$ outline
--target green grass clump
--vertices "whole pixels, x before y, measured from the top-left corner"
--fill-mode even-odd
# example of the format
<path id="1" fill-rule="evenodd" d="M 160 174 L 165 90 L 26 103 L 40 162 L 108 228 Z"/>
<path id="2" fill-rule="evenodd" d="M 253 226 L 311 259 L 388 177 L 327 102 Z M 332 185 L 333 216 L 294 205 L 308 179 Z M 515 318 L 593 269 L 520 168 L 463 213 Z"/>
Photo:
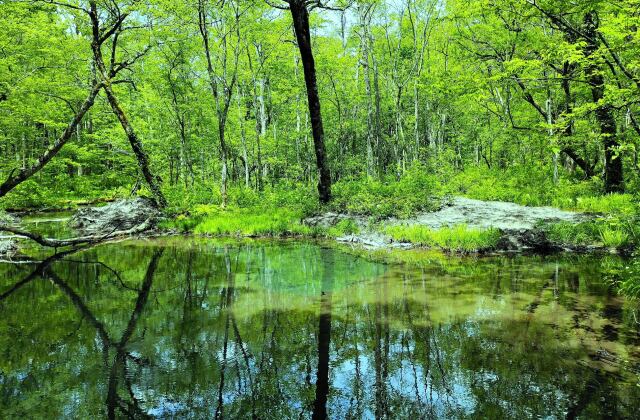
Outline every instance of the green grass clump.
<path id="1" fill-rule="evenodd" d="M 348 219 L 344 219 L 339 222 L 334 226 L 328 229 L 326 233 L 326 236 L 333 238 L 339 237 L 343 236 L 356 234 L 360 232 L 360 229 L 357 224 L 353 219 L 349 218 Z"/>
<path id="2" fill-rule="evenodd" d="M 192 232 L 198 234 L 248 236 L 264 236 L 273 237 L 314 235 L 313 229 L 301 223 L 302 213 L 287 209 L 276 209 L 269 211 L 262 210 L 257 212 L 252 209 L 229 209 L 225 210 L 219 210 L 202 217 L 201 222 L 196 225 Z"/>
<path id="3" fill-rule="evenodd" d="M 576 224 L 565 222 L 553 224 L 545 227 L 546 235 L 552 242 L 569 245 L 584 246 L 591 245 L 602 246 L 610 248 L 621 248 L 631 245 L 637 244 L 637 224 L 631 219 L 625 218 L 609 217 Z"/>
<path id="4" fill-rule="evenodd" d="M 640 299 L 640 253 L 636 250 L 630 259 L 614 259 L 604 258 L 601 264 L 603 271 L 604 278 L 609 282 L 616 287 L 619 293 L 626 297 L 638 300 Z"/>
<path id="5" fill-rule="evenodd" d="M 577 224 L 566 222 L 561 222 L 559 223 L 551 224 L 545 228 L 547 236 L 552 242 L 556 243 L 572 245 L 591 245 L 599 242 L 600 238 L 600 227 L 594 222 L 586 222 Z"/>
<path id="6" fill-rule="evenodd" d="M 611 248 L 621 248 L 629 243 L 629 235 L 625 232 L 621 230 L 613 229 L 604 227 L 600 232 L 600 237 L 604 246 Z"/>
<path id="7" fill-rule="evenodd" d="M 603 185 L 601 179 L 595 178 L 584 180 L 567 177 L 560 179 L 554 184 L 551 167 L 532 168 L 524 166 L 501 169 L 489 169 L 481 167 L 470 167 L 461 172 L 451 174 L 446 183 L 446 192 L 455 195 L 462 195 L 479 200 L 512 202 L 529 206 L 552 206 L 564 209 L 592 213 L 611 215 L 629 216 L 637 214 L 637 198 L 630 194 L 609 194 L 603 195 Z"/>
<path id="8" fill-rule="evenodd" d="M 632 215 L 636 213 L 636 206 L 631 195 L 627 194 L 609 194 L 609 195 L 586 197 L 579 197 L 576 199 L 576 203 L 573 209 L 580 211 L 591 213 L 598 213 L 622 215 Z"/>
<path id="9" fill-rule="evenodd" d="M 385 232 L 391 236 L 394 240 L 404 242 L 409 242 L 417 245 L 431 247 L 437 247 L 445 250 L 459 252 L 475 252 L 492 249 L 496 246 L 500 238 L 500 231 L 493 229 L 484 230 L 476 229 L 472 229 L 465 225 L 452 226 L 436 230 L 421 226 L 392 226 L 385 229 Z"/>

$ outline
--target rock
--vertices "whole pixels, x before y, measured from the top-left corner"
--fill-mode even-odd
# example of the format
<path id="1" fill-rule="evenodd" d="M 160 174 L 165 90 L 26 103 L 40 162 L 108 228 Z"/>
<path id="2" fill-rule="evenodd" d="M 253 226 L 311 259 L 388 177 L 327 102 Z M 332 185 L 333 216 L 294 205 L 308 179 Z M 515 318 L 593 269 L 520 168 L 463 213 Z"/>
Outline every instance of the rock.
<path id="1" fill-rule="evenodd" d="M 315 216 L 309 217 L 303 220 L 303 223 L 308 226 L 313 227 L 329 228 L 334 226 L 343 220 L 351 218 L 345 214 L 340 214 L 332 212 L 328 212 Z"/>
<path id="2" fill-rule="evenodd" d="M 405 249 L 414 247 L 410 244 L 397 242 L 391 242 L 389 238 L 381 234 L 373 232 L 364 232 L 366 233 L 348 235 L 336 238 L 336 241 L 343 243 L 356 244 L 366 249 L 372 250 L 386 248 L 400 248 Z"/>
<path id="3" fill-rule="evenodd" d="M 17 254 L 18 248 L 17 244 L 14 238 L 10 237 L 0 237 L 0 258 L 10 258 Z"/>
<path id="4" fill-rule="evenodd" d="M 550 241 L 544 231 L 539 229 L 523 229 L 519 230 L 506 230 L 502 231 L 502 235 L 496 246 L 496 251 L 506 251 L 513 252 L 532 251 L 537 253 L 544 254 L 561 251 L 562 247 Z"/>
<path id="5" fill-rule="evenodd" d="M 158 210 L 154 201 L 146 198 L 138 198 L 130 200 L 120 200 L 101 207 L 87 208 L 78 210 L 70 220 L 69 225 L 83 236 L 104 235 L 108 235 L 114 232 L 118 232 L 131 230 L 144 224 L 148 224 L 148 228 L 154 227 L 161 216 L 161 212 Z"/>
<path id="6" fill-rule="evenodd" d="M 12 215 L 2 211 L 0 211 L 0 225 L 4 224 L 7 225 L 16 225 L 19 223 L 19 219 L 16 217 Z"/>
<path id="7" fill-rule="evenodd" d="M 436 211 L 420 213 L 409 219 L 388 219 L 383 223 L 388 226 L 422 226 L 434 230 L 466 224 L 467 228 L 480 230 L 493 229 L 500 230 L 501 238 L 493 250 L 511 252 L 531 252 L 544 254 L 562 251 L 573 251 L 582 252 L 595 249 L 555 243 L 549 240 L 542 226 L 553 223 L 566 222 L 575 224 L 589 220 L 594 216 L 585 214 L 566 211 L 551 207 L 528 207 L 513 203 L 475 200 L 462 197 L 453 197 L 445 206 Z M 338 242 L 347 243 L 361 246 L 367 249 L 394 248 L 413 248 L 411 244 L 394 242 L 389 236 L 368 225 L 366 217 L 328 212 L 308 218 L 302 222 L 309 226 L 327 228 L 333 227 L 343 220 L 350 219 L 354 221 L 361 231 L 357 234 L 336 238 Z"/>
<path id="8" fill-rule="evenodd" d="M 17 254 L 18 250 L 18 245 L 15 237 L 10 235 L 6 235 L 2 232 L 0 232 L 0 258 L 11 258 Z M 0 225 L 4 225 L 17 226 L 20 221 L 17 217 L 2 211 L 0 211 Z"/>
<path id="9" fill-rule="evenodd" d="M 534 229 L 541 224 L 560 222 L 578 223 L 586 220 L 590 217 L 580 213 L 565 211 L 551 207 L 530 207 L 519 205 L 514 203 L 476 200 L 460 197 L 455 197 L 449 205 L 436 212 L 422 213 L 410 220 L 401 222 L 426 226 L 434 229 L 438 229 L 447 226 L 466 225 L 470 228 L 483 229 L 493 228 L 505 231 L 521 231 Z"/>

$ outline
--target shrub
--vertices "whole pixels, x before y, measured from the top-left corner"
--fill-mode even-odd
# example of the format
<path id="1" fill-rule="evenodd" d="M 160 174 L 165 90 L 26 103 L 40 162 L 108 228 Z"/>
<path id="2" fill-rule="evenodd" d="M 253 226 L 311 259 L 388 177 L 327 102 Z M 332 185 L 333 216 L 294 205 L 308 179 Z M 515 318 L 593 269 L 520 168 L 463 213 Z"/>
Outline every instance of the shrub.
<path id="1" fill-rule="evenodd" d="M 350 219 L 343 219 L 333 227 L 328 229 L 327 236 L 332 237 L 339 237 L 341 236 L 357 234 L 360 230 L 357 224 L 354 220 L 349 218 Z"/>
<path id="2" fill-rule="evenodd" d="M 606 247 L 619 248 L 637 242 L 636 223 L 632 220 L 613 217 L 602 218 L 587 222 L 576 224 L 565 222 L 549 225 L 544 228 L 549 239 L 554 242 L 573 245 L 588 245 L 601 244 Z"/>
<path id="3" fill-rule="evenodd" d="M 632 215 L 636 213 L 636 206 L 631 195 L 627 194 L 608 194 L 610 195 L 586 197 L 578 197 L 576 201 L 575 210 L 593 213 L 615 214 L 624 215 Z"/>
<path id="4" fill-rule="evenodd" d="M 426 173 L 425 169 L 420 165 L 416 165 L 405 173 L 400 180 L 390 177 L 380 180 L 367 179 L 359 180 L 342 180 L 333 186 L 333 200 L 329 207 L 332 211 L 371 216 L 378 220 L 390 217 L 408 217 L 417 212 L 435 210 L 441 206 L 442 190 L 435 176 Z"/>

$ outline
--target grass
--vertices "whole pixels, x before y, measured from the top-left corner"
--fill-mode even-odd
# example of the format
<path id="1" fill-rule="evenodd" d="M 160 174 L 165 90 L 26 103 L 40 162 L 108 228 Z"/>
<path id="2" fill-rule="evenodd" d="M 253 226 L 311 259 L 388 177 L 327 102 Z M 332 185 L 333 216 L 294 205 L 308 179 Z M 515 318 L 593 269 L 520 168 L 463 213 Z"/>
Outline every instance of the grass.
<path id="1" fill-rule="evenodd" d="M 169 229 L 174 229 L 184 233 L 193 233 L 203 235 L 254 237 L 297 237 L 330 238 L 359 233 L 359 227 L 353 219 L 344 219 L 334 226 L 330 228 L 311 227 L 303 224 L 302 220 L 304 216 L 303 212 L 285 208 L 262 208 L 258 207 L 244 208 L 231 207 L 224 210 L 214 205 L 200 205 L 195 207 L 190 215 L 179 215 L 174 219 L 163 223 L 160 228 Z"/>
<path id="2" fill-rule="evenodd" d="M 586 222 L 575 224 L 565 222 L 553 224 L 545 227 L 546 233 L 549 239 L 554 242 L 563 244 L 580 246 L 595 245 L 600 245 L 609 248 L 614 248 L 618 249 L 633 245 L 637 245 L 638 239 L 637 225 L 632 218 L 614 217 L 601 218 Z"/>
<path id="3" fill-rule="evenodd" d="M 333 198 L 327 209 L 343 213 L 370 216 L 374 219 L 379 220 L 390 217 L 406 218 L 420 211 L 426 211 L 438 209 L 441 205 L 443 194 L 442 186 L 435 175 L 429 174 L 427 170 L 417 163 L 399 179 L 394 176 L 388 176 L 381 179 L 367 179 L 341 180 L 332 186 Z"/>
<path id="4" fill-rule="evenodd" d="M 610 215 L 634 215 L 637 211 L 636 197 L 631 194 L 603 194 L 603 188 L 602 180 L 595 178 L 586 181 L 568 178 L 561 178 L 557 183 L 553 183 L 552 172 L 547 168 L 514 167 L 497 170 L 478 167 L 470 167 L 464 171 L 452 174 L 447 178 L 445 190 L 448 194 L 461 195 L 480 200 L 512 202 L 528 206 L 554 206 L 562 209 Z M 630 187 L 629 191 L 635 190 Z"/>
<path id="5" fill-rule="evenodd" d="M 394 240 L 404 242 L 409 242 L 416 245 L 430 247 L 436 247 L 447 251 L 464 252 L 477 252 L 491 249 L 495 247 L 500 238 L 500 231 L 493 229 L 483 230 L 470 228 L 464 224 L 452 227 L 446 227 L 438 230 L 434 230 L 423 226 L 393 226 L 385 228 L 385 232 L 391 236 Z"/>
<path id="6" fill-rule="evenodd" d="M 228 196 L 228 208 L 247 209 L 253 212 L 263 209 L 271 213 L 278 209 L 289 209 L 304 217 L 329 211 L 353 215 L 368 216 L 375 220 L 379 220 L 390 217 L 408 217 L 420 211 L 433 210 L 440 207 L 443 195 L 441 186 L 436 176 L 417 163 L 398 179 L 394 176 L 386 176 L 379 179 L 369 179 L 365 177 L 341 179 L 332 185 L 332 199 L 329 204 L 322 206 L 318 204 L 318 198 L 315 186 L 294 182 L 281 182 L 274 185 L 267 185 L 260 191 L 242 186 L 229 185 Z M 188 188 L 181 186 L 165 186 L 164 191 L 169 203 L 168 214 L 193 213 L 193 208 L 205 206 L 220 206 L 221 200 L 217 185 L 200 185 Z"/>
<path id="7" fill-rule="evenodd" d="M 604 214 L 630 216 L 636 214 L 636 205 L 633 200 L 633 196 L 629 194 L 609 194 L 609 195 L 586 197 L 578 197 L 575 201 L 575 205 L 570 207 L 570 209 L 589 213 L 599 213 Z"/>
<path id="8" fill-rule="evenodd" d="M 609 248 L 614 248 L 618 249 L 623 247 L 629 243 L 629 235 L 625 232 L 621 230 L 611 229 L 607 228 L 603 228 L 600 232 L 600 237 L 602 241 L 603 245 Z"/>
<path id="9" fill-rule="evenodd" d="M 182 222 L 179 215 L 177 222 L 184 231 L 188 231 L 198 234 L 212 235 L 277 237 L 300 236 L 315 236 L 314 229 L 301 224 L 302 213 L 287 209 L 249 209 L 231 208 L 223 210 L 218 208 L 201 206 L 194 216 L 190 218 L 184 218 Z"/>
<path id="10" fill-rule="evenodd" d="M 357 234 L 361 231 L 357 224 L 353 219 L 349 218 L 348 219 L 344 219 L 339 222 L 334 226 L 330 228 L 326 231 L 326 236 L 329 237 L 334 238 L 349 235 Z"/>
<path id="11" fill-rule="evenodd" d="M 555 243 L 582 246 L 596 243 L 600 241 L 599 228 L 595 222 L 587 222 L 576 224 L 565 222 L 557 223 L 545 227 L 546 232 L 548 239 Z"/>

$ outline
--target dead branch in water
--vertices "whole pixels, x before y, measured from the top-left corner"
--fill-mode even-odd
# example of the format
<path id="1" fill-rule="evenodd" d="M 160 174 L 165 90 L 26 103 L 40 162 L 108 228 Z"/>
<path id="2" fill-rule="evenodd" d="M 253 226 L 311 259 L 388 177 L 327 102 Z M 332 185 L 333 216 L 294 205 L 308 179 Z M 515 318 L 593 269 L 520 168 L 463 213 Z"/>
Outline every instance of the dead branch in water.
<path id="1" fill-rule="evenodd" d="M 146 221 L 139 225 L 127 230 L 110 232 L 104 235 L 96 235 L 73 238 L 65 239 L 61 239 L 47 238 L 35 233 L 30 232 L 10 226 L 4 225 L 0 225 L 0 231 L 12 233 L 20 237 L 27 238 L 45 247 L 59 248 L 89 244 L 93 244 L 122 237 L 134 235 L 148 230 L 151 226 L 151 219 L 147 219 Z"/>

